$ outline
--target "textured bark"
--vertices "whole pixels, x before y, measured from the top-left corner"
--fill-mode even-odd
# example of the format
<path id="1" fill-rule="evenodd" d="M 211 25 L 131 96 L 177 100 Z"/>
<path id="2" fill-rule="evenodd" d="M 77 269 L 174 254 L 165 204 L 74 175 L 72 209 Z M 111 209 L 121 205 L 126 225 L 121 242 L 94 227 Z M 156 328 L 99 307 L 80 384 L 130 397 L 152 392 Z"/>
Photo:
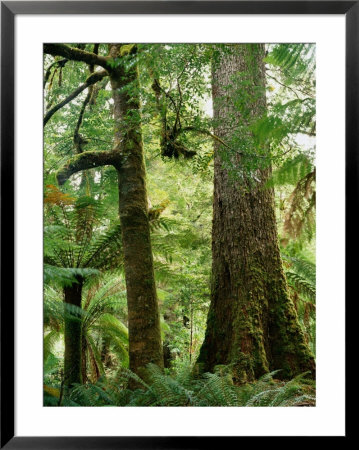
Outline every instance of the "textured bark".
<path id="1" fill-rule="evenodd" d="M 87 373 L 87 356 L 86 352 L 87 348 L 87 345 L 85 337 L 82 334 L 81 346 L 82 344 L 82 351 L 81 349 L 82 355 L 81 365 L 82 377 L 82 383 L 85 384 L 86 384 L 88 380 Z"/>
<path id="2" fill-rule="evenodd" d="M 118 172 L 119 200 L 119 212 L 121 224 L 128 308 L 129 347 L 130 369 L 140 375 L 144 373 L 144 367 L 151 362 L 163 368 L 163 354 L 161 341 L 159 312 L 154 275 L 153 260 L 150 235 L 144 161 L 141 128 L 139 96 L 136 92 L 138 88 L 138 74 L 136 65 L 126 69 L 123 63 L 112 73 L 110 78 L 113 91 L 115 128 L 115 151 L 120 155 L 121 163 L 117 168 Z M 110 45 L 110 56 L 115 58 L 119 55 L 121 50 L 120 45 Z"/>
<path id="3" fill-rule="evenodd" d="M 84 152 L 70 159 L 57 174 L 58 183 L 63 184 L 74 173 L 91 168 L 112 164 L 118 171 L 119 213 L 121 225 L 128 308 L 129 347 L 130 369 L 140 375 L 144 375 L 144 367 L 151 362 L 163 368 L 163 353 L 161 341 L 159 311 L 155 283 L 150 233 L 141 127 L 137 65 L 133 64 L 127 67 L 121 58 L 125 53 L 135 54 L 136 46 L 125 46 L 121 48 L 121 44 L 109 44 L 110 57 L 119 62 L 119 66 L 111 68 L 110 79 L 113 92 L 115 129 L 115 148 L 108 152 Z M 49 48 L 45 47 L 49 53 L 70 57 L 67 50 L 62 47 Z M 75 52 L 77 57 L 85 57 L 82 53 Z"/>
<path id="4" fill-rule="evenodd" d="M 80 171 L 103 166 L 108 165 L 113 165 L 120 166 L 120 160 L 119 155 L 112 151 L 87 151 L 89 152 L 84 152 L 77 155 L 68 160 L 66 164 L 58 171 L 56 175 L 57 179 L 59 185 L 63 185 L 72 175 Z"/>
<path id="5" fill-rule="evenodd" d="M 294 306 L 288 295 L 278 244 L 274 205 L 274 191 L 265 186 L 271 171 L 270 167 L 252 170 L 251 174 L 245 167 L 245 154 L 249 149 L 227 149 L 241 142 L 255 142 L 248 133 L 248 124 L 266 113 L 265 89 L 264 46 L 259 44 L 231 45 L 231 53 L 222 53 L 218 64 L 214 67 L 212 84 L 214 105 L 215 135 L 229 144 L 227 148 L 217 141 L 215 145 L 214 170 L 213 232 L 212 251 L 212 292 L 205 339 L 198 358 L 199 367 L 205 371 L 212 371 L 218 364 L 232 364 L 236 378 L 242 382 L 255 379 L 269 370 L 282 369 L 279 376 L 286 378 L 308 370 L 314 371 L 314 360 L 307 347 L 299 325 Z M 229 152 L 231 165 L 236 169 L 236 178 L 231 177 L 221 155 L 223 151 Z"/>
<path id="6" fill-rule="evenodd" d="M 73 384 L 82 382 L 82 351 L 81 347 L 82 341 L 82 330 L 81 332 L 82 325 L 81 318 L 75 318 L 70 315 L 68 311 L 65 311 L 65 325 L 64 336 L 65 344 L 64 367 L 64 385 L 70 388 Z M 79 283 L 74 283 L 72 286 L 64 288 L 64 296 L 65 304 L 69 304 L 81 308 L 82 287 L 83 281 L 79 279 Z"/>

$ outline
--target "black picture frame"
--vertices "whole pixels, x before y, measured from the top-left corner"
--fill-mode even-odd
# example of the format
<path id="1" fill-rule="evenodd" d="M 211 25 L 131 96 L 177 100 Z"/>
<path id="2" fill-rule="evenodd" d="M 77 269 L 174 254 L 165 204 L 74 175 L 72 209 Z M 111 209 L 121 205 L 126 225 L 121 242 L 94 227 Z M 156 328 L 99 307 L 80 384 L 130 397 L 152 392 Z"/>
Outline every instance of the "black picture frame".
<path id="1" fill-rule="evenodd" d="M 14 436 L 14 245 L 14 56 L 14 23 L 16 14 L 338 14 L 345 15 L 346 21 L 346 214 L 346 299 L 350 292 L 356 292 L 354 269 L 351 265 L 358 251 L 358 236 L 359 222 L 356 211 L 358 205 L 359 119 L 359 1 L 235 1 L 59 1 L 9 1 L 1 2 L 1 209 L 0 213 L 1 235 L 1 433 L 0 449 L 118 449 L 147 448 L 151 449 L 204 448 L 211 445 L 222 445 L 231 447 L 238 444 L 239 437 L 59 437 L 34 437 Z M 349 437 L 348 428 L 345 437 Z"/>

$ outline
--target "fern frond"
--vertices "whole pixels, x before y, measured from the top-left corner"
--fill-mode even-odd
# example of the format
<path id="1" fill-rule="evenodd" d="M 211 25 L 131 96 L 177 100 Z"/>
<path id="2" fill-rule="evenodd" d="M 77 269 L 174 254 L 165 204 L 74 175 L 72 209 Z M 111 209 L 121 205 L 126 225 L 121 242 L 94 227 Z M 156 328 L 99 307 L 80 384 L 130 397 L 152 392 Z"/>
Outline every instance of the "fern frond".
<path id="1" fill-rule="evenodd" d="M 273 187 L 289 185 L 296 186 L 298 182 L 312 172 L 314 168 L 313 164 L 310 157 L 304 153 L 300 153 L 292 158 L 288 158 L 280 167 L 273 171 L 272 177 L 268 182 L 269 186 Z"/>
<path id="2" fill-rule="evenodd" d="M 78 283 L 78 277 L 81 277 L 85 279 L 91 276 L 95 276 L 100 274 L 99 270 L 90 268 L 82 268 L 60 267 L 44 263 L 44 284 L 55 284 L 62 287 L 71 286 L 75 283 Z"/>
<path id="3" fill-rule="evenodd" d="M 103 270 L 110 270 L 122 266 L 123 262 L 121 230 L 120 223 L 113 225 L 99 236 L 95 240 L 88 248 L 84 257 L 83 266 L 86 267 L 100 268 Z"/>
<path id="4" fill-rule="evenodd" d="M 60 333 L 56 330 L 50 330 L 49 332 L 45 334 L 43 341 L 43 360 L 46 362 L 50 357 L 50 355 L 53 355 L 53 349 L 56 343 L 59 339 L 60 337 Z M 46 373 L 46 368 L 44 365 L 44 373 Z"/>
<path id="5" fill-rule="evenodd" d="M 313 228 L 315 228 L 315 207 L 316 203 L 315 180 L 315 169 L 298 182 L 289 199 L 289 206 L 285 215 L 284 226 L 283 228 L 285 233 L 292 238 L 295 239 L 299 238 L 303 231 L 306 231 L 309 241 L 314 233 Z"/>

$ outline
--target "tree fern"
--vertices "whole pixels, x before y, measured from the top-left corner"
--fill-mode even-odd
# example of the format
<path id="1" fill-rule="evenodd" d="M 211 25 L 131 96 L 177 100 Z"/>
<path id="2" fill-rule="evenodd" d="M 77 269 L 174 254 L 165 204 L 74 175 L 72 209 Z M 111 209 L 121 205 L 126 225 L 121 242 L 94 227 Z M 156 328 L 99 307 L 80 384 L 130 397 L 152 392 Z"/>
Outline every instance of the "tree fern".
<path id="1" fill-rule="evenodd" d="M 101 273 L 97 270 L 92 268 L 82 268 L 60 267 L 44 263 L 44 285 L 53 284 L 59 286 L 70 286 L 75 283 L 77 283 L 78 276 L 85 278 L 95 275 L 99 275 Z"/>

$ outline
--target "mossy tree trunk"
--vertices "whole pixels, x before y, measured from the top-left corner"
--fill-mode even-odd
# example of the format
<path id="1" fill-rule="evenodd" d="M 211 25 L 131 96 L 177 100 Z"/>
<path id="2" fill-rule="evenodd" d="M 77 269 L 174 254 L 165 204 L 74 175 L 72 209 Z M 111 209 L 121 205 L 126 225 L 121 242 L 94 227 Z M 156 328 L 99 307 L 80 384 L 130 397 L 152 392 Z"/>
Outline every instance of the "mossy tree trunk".
<path id="1" fill-rule="evenodd" d="M 118 172 L 119 204 L 119 214 L 121 223 L 128 308 L 129 349 L 130 369 L 141 376 L 145 366 L 151 362 L 163 368 L 163 354 L 161 341 L 159 312 L 155 281 L 149 222 L 144 159 L 141 129 L 138 74 L 137 67 L 134 63 L 127 67 L 122 61 L 119 66 L 112 72 L 110 78 L 113 92 L 115 128 L 115 152 L 118 152 L 118 164 L 114 164 Z M 110 56 L 115 58 L 121 55 L 121 45 L 110 45 Z M 133 53 L 136 47 L 125 46 Z"/>
<path id="2" fill-rule="evenodd" d="M 219 60 L 213 64 L 212 85 L 214 106 L 215 134 L 228 144 L 227 149 L 216 141 L 214 163 L 214 187 L 212 245 L 212 279 L 211 302 L 207 322 L 206 336 L 198 359 L 200 370 L 212 371 L 216 365 L 232 363 L 235 375 L 240 382 L 254 379 L 271 370 L 282 369 L 278 375 L 287 378 L 307 370 L 314 372 L 314 360 L 305 343 L 294 306 L 288 295 L 278 244 L 275 214 L 273 189 L 265 187 L 271 172 L 271 167 L 256 164 L 254 155 L 258 149 L 258 162 L 263 158 L 263 150 L 255 148 L 257 142 L 249 132 L 249 125 L 266 113 L 264 47 L 260 44 L 242 44 L 228 47 L 226 52 L 220 53 Z"/>
<path id="3" fill-rule="evenodd" d="M 79 278 L 78 283 L 74 283 L 70 286 L 64 288 L 65 316 L 64 341 L 65 345 L 64 360 L 64 385 L 69 388 L 78 383 L 82 383 L 82 322 L 81 317 L 72 306 L 79 308 L 81 308 L 81 304 L 83 280 Z M 70 308 L 66 305 L 71 305 Z"/>
<path id="4" fill-rule="evenodd" d="M 94 54 L 60 45 L 44 45 L 46 53 L 62 56 L 71 59 L 99 65 L 107 69 L 110 79 L 114 98 L 115 146 L 111 151 L 86 151 L 70 159 L 57 173 L 58 184 L 62 185 L 74 174 L 80 171 L 111 164 L 116 168 L 118 175 L 119 203 L 119 213 L 121 224 L 128 309 L 129 349 L 130 369 L 139 375 L 144 373 L 144 367 L 151 362 L 163 368 L 163 354 L 161 340 L 159 311 L 156 291 L 150 233 L 145 176 L 145 169 L 142 139 L 138 73 L 136 61 L 136 45 L 109 44 L 109 56 L 105 58 Z"/>

